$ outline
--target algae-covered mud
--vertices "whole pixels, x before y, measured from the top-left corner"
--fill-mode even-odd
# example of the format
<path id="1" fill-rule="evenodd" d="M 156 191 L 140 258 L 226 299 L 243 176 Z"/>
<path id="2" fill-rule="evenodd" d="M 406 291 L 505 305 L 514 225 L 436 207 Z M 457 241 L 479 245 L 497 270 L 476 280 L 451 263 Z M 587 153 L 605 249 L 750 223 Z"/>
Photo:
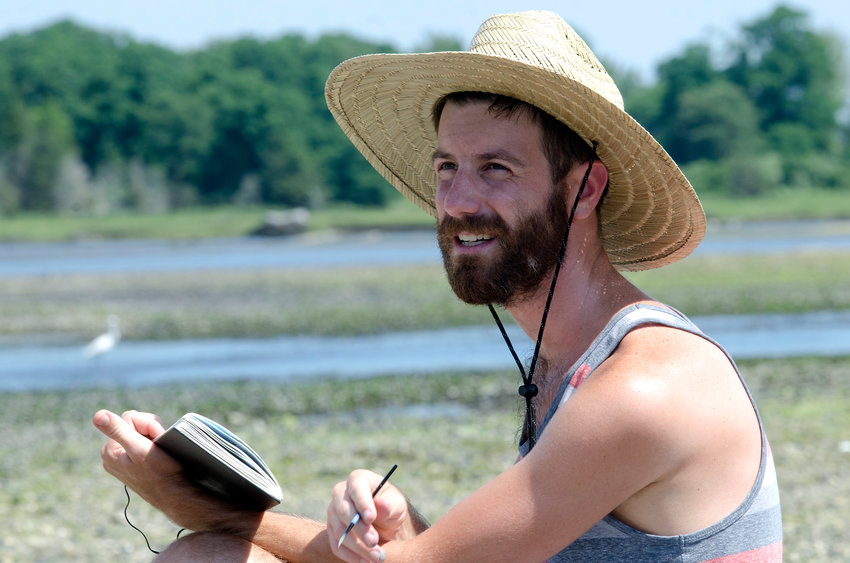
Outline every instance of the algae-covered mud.
<path id="1" fill-rule="evenodd" d="M 509 372 L 421 375 L 283 385 L 254 382 L 147 388 L 0 394 L 2 436 L 0 511 L 0 561 L 149 561 L 151 557 L 141 536 L 124 522 L 122 511 L 126 500 L 122 486 L 100 468 L 99 452 L 103 439 L 90 423 L 91 415 L 102 406 L 118 411 L 135 407 L 159 413 L 167 423 L 192 410 L 220 420 L 247 440 L 267 460 L 283 486 L 285 499 L 279 510 L 297 512 L 322 520 L 332 485 L 357 466 L 383 471 L 394 462 L 400 466 L 393 478 L 429 518 L 436 519 L 453 504 L 514 461 L 519 416 L 515 400 L 516 374 Z M 767 426 L 779 474 L 785 525 L 785 559 L 789 561 L 837 561 L 850 559 L 850 542 L 845 531 L 850 515 L 850 358 L 747 361 L 741 367 L 756 397 Z M 155 549 L 171 542 L 178 530 L 134 495 L 129 512 L 134 523 L 145 529 Z"/>

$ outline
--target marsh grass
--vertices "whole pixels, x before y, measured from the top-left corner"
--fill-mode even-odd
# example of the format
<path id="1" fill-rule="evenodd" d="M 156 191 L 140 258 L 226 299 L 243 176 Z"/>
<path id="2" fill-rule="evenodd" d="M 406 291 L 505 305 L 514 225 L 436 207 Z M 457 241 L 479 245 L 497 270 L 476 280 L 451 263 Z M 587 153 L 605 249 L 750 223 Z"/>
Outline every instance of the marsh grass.
<path id="1" fill-rule="evenodd" d="M 138 238 L 190 239 L 216 237 L 239 237 L 249 234 L 262 224 L 265 213 L 272 208 L 230 205 L 189 208 L 158 214 L 125 213 L 102 216 L 70 216 L 27 214 L 4 216 L 0 222 L 0 241 L 42 241 L 93 238 L 111 239 Z M 787 190 L 779 190 L 754 198 L 731 197 L 723 194 L 707 193 L 699 194 L 707 215 L 712 222 L 759 220 L 842 219 L 850 218 L 850 198 L 847 191 L 810 188 L 796 188 Z M 311 211 L 309 226 L 310 230 L 339 229 L 346 230 L 432 228 L 435 220 L 406 199 L 396 196 L 384 207 L 375 208 L 338 204 Z"/>
<path id="2" fill-rule="evenodd" d="M 699 196 L 707 215 L 711 220 L 738 221 L 788 220 L 838 218 L 850 218 L 850 198 L 847 190 L 806 187 L 796 187 L 787 189 L 777 189 L 756 197 L 735 197 L 714 193 L 700 193 Z"/>
<path id="3" fill-rule="evenodd" d="M 188 411 L 200 412 L 225 423 L 255 447 L 271 466 L 284 488 L 283 510 L 322 520 L 331 487 L 354 467 L 367 467 L 381 473 L 394 462 L 400 466 L 393 479 L 432 521 L 451 506 L 513 462 L 519 417 L 515 394 L 517 374 L 509 371 L 471 374 L 438 374 L 292 384 L 250 382 L 141 388 L 93 389 L 64 392 L 0 394 L 4 457 L 0 458 L 1 505 L 0 561 L 148 561 L 151 557 L 142 538 L 124 522 L 122 512 L 126 500 L 120 484 L 101 470 L 98 455 L 103 439 L 90 423 L 91 414 L 103 406 L 118 411 L 139 407 L 159 413 L 167 424 Z M 741 367 L 755 395 L 767 427 L 779 474 L 783 506 L 786 562 L 850 560 L 850 542 L 846 535 L 846 523 L 850 517 L 850 454 L 845 449 L 850 436 L 850 358 L 747 361 Z M 134 495 L 129 511 L 132 521 L 144 529 L 157 549 L 173 540 L 178 530 Z"/>
<path id="4" fill-rule="evenodd" d="M 107 239 L 148 238 L 187 239 L 213 237 L 244 236 L 263 223 L 264 210 L 259 208 L 228 206 L 214 208 L 197 208 L 158 214 L 119 213 L 103 216 L 64 216 L 40 214 L 24 214 L 6 217 L 0 222 L 0 241 L 40 241 L 73 240 L 84 238 Z"/>
<path id="5" fill-rule="evenodd" d="M 65 339 L 81 341 L 101 331 L 108 313 L 119 314 L 126 339 L 149 340 L 222 337 L 263 337 L 289 334 L 352 335 L 484 324 L 492 322 L 486 308 L 469 306 L 459 302 L 448 287 L 441 265 L 408 267 L 329 268 L 318 270 L 276 270 L 44 276 L 37 278 L 0 278 L 0 337 L 39 334 L 64 335 Z M 628 274 L 647 293 L 692 315 L 780 312 L 850 308 L 850 252 L 834 251 L 758 256 L 694 256 L 661 270 Z"/>
<path id="6" fill-rule="evenodd" d="M 629 274 L 629 278 L 645 291 L 691 315 L 754 313 L 785 313 L 811 310 L 844 309 L 850 308 L 850 252 L 831 252 L 808 251 L 760 255 L 720 255 L 694 256 L 661 269 Z"/>
<path id="7" fill-rule="evenodd" d="M 102 216 L 66 216 L 29 213 L 3 217 L 0 223 L 0 241 L 41 241 L 74 240 L 84 238 L 107 239 L 196 239 L 216 237 L 237 237 L 246 236 L 262 225 L 266 212 L 275 208 L 230 205 L 226 206 L 187 208 L 159 214 L 119 213 Z M 338 205 L 311 212 L 308 227 L 313 230 L 336 229 L 374 229 L 427 228 L 433 226 L 434 220 L 413 204 L 399 196 L 385 207 L 377 208 Z"/>

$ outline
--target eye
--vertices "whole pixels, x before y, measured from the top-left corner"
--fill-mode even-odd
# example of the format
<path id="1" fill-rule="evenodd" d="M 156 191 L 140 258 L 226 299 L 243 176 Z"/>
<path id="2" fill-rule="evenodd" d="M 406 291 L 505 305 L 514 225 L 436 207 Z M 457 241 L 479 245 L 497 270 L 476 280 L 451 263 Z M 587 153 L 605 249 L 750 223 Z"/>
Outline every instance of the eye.
<path id="1" fill-rule="evenodd" d="M 510 168 L 498 162 L 487 162 L 482 168 L 482 174 L 493 179 L 497 179 L 499 180 L 507 178 L 512 172 Z"/>
<path id="2" fill-rule="evenodd" d="M 457 169 L 457 166 L 454 162 L 446 160 L 440 161 L 435 161 L 434 165 L 439 181 L 448 181 L 452 177 L 454 173 Z"/>

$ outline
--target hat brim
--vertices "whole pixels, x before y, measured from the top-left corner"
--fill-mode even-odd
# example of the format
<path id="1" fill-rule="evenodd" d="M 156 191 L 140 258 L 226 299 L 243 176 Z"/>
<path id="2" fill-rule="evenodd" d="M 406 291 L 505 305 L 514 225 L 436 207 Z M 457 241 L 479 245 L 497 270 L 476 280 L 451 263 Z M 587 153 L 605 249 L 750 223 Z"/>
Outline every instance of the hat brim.
<path id="1" fill-rule="evenodd" d="M 357 57 L 343 62 L 331 73 L 325 89 L 328 108 L 350 140 L 379 173 L 401 193 L 431 215 L 436 215 L 435 202 L 436 176 L 431 162 L 437 141 L 431 115 L 435 103 L 450 92 L 479 91 L 509 96 L 532 104 L 565 123 L 587 142 L 598 142 L 598 156 L 609 172 L 609 191 L 600 210 L 601 241 L 613 265 L 622 270 L 642 270 L 662 266 L 685 257 L 695 249 L 705 233 L 705 216 L 697 197 L 683 173 L 656 140 L 626 112 L 578 81 L 503 57 L 467 52 L 441 52 L 418 54 L 380 54 Z"/>

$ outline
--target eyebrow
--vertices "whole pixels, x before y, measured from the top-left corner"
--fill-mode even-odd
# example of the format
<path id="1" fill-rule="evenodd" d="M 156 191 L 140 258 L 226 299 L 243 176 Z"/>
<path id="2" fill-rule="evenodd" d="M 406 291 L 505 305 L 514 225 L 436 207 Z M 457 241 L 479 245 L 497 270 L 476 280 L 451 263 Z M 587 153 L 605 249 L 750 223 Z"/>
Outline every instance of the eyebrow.
<path id="1" fill-rule="evenodd" d="M 437 150 L 435 150 L 432 155 L 432 161 L 436 161 L 438 159 L 449 159 L 450 155 L 448 155 L 450 154 L 443 151 Z"/>
<path id="2" fill-rule="evenodd" d="M 477 160 L 485 161 L 490 160 L 499 160 L 504 161 L 516 166 L 525 166 L 525 161 L 507 151 L 497 150 L 496 151 L 481 153 L 474 155 Z M 451 154 L 438 149 L 433 152 L 432 161 L 439 159 L 446 159 L 451 160 L 452 156 Z"/>

